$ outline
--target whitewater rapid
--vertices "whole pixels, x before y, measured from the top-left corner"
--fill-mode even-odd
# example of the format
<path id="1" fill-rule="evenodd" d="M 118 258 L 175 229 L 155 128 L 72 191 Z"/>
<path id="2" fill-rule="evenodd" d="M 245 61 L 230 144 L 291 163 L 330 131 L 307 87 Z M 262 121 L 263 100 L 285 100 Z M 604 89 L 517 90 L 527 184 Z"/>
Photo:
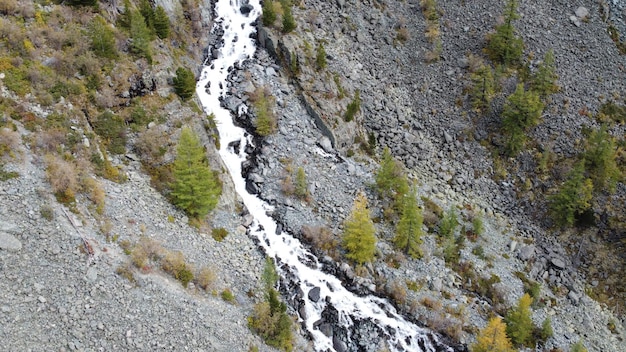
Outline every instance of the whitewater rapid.
<path id="1" fill-rule="evenodd" d="M 255 43 L 252 38 L 256 30 L 253 24 L 261 13 L 261 7 L 258 0 L 251 0 L 244 3 L 232 0 L 219 0 L 215 5 L 215 29 L 223 28 L 223 46 L 218 48 L 219 56 L 204 67 L 197 85 L 197 93 L 207 114 L 213 114 L 217 125 L 220 139 L 220 155 L 228 169 L 236 189 L 254 220 L 248 233 L 257 237 L 266 254 L 280 263 L 279 271 L 285 280 L 292 280 L 302 290 L 306 317 L 299 318 L 312 338 L 316 351 L 334 351 L 333 340 L 314 327 L 314 323 L 322 319 L 321 313 L 329 303 L 339 312 L 339 324 L 346 327 L 351 326 L 355 320 L 370 320 L 380 327 L 391 350 L 396 351 L 439 351 L 429 341 L 436 339 L 434 335 L 401 317 L 387 301 L 374 296 L 360 297 L 345 289 L 339 279 L 323 272 L 317 258 L 303 247 L 298 240 L 286 233 L 277 233 L 277 223 L 267 214 L 272 211 L 272 207 L 256 196 L 246 192 L 246 181 L 242 176 L 242 163 L 249 157 L 245 152 L 247 145 L 253 145 L 252 138 L 245 130 L 234 125 L 233 118 L 228 110 L 221 107 L 220 98 L 225 96 L 229 71 L 234 65 L 252 57 L 255 51 Z M 307 293 L 315 287 L 320 288 L 320 298 L 316 303 L 310 300 Z M 289 275 L 284 271 L 285 265 L 289 268 Z M 247 6 L 246 11 L 241 11 L 241 5 Z M 242 107 L 240 113 L 244 113 L 246 108 Z M 246 15 L 241 13 L 251 11 Z M 452 352 L 452 348 L 445 349 Z"/>

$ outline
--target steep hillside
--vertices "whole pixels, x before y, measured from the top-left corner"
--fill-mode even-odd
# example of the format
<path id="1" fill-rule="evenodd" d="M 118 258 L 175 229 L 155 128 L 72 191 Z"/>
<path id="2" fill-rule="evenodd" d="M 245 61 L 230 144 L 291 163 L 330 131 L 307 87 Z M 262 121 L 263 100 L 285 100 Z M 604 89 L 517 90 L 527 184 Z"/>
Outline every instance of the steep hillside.
<path id="1" fill-rule="evenodd" d="M 246 188 L 276 207 L 268 213 L 286 230 L 310 246 L 328 272 L 340 277 L 352 292 L 388 297 L 406 318 L 442 334 L 456 350 L 481 350 L 481 336 L 502 329 L 520 351 L 575 351 L 625 351 L 625 332 L 626 144 L 625 4 L 621 1 L 543 2 L 334 0 L 264 1 L 256 55 L 230 72 L 223 104 L 255 138 L 254 158 L 245 164 Z M 313 350 L 311 338 L 298 323 L 305 318 L 298 292 L 284 281 L 276 287 L 275 274 L 248 232 L 254 219 L 244 207 L 219 156 L 220 139 L 212 116 L 204 114 L 195 95 L 195 80 L 205 59 L 215 58 L 223 42 L 221 29 L 212 33 L 214 0 L 65 0 L 0 0 L 0 336 L 6 350 L 195 350 L 228 351 Z M 362 321 L 347 330 L 338 317 L 324 316 L 314 327 L 330 338 L 336 351 L 378 351 L 390 348 L 377 328 Z M 189 197 L 181 185 L 202 188 L 207 197 Z M 245 1 L 239 11 L 249 13 L 252 7 Z"/>

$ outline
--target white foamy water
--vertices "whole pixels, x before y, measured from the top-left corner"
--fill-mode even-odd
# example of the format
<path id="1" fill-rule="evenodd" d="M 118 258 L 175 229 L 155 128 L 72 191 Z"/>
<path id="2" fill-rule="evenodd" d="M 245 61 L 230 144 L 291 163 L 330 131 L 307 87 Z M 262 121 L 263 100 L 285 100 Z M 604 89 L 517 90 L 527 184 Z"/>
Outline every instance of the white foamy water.
<path id="1" fill-rule="evenodd" d="M 216 5 L 216 26 L 222 26 L 224 30 L 224 46 L 219 49 L 219 57 L 205 66 L 197 86 L 197 92 L 207 114 L 214 113 L 220 137 L 220 154 L 233 180 L 236 190 L 243 200 L 244 204 L 255 219 L 250 229 L 251 234 L 258 237 L 267 255 L 288 266 L 291 277 L 297 277 L 299 286 L 304 294 L 306 316 L 304 321 L 304 325 L 313 338 L 315 349 L 319 351 L 334 351 L 332 340 L 314 327 L 314 323 L 321 319 L 321 313 L 328 304 L 332 304 L 339 313 L 339 321 L 342 326 L 349 327 L 356 320 L 370 320 L 380 327 L 390 348 L 395 351 L 435 351 L 435 347 L 429 342 L 436 337 L 427 335 L 428 331 L 417 326 L 401 317 L 387 301 L 374 296 L 360 297 L 345 289 L 337 278 L 322 271 L 321 266 L 313 255 L 303 247 L 299 241 L 286 233 L 276 234 L 277 225 L 267 213 L 272 210 L 271 206 L 256 196 L 248 193 L 245 186 L 245 180 L 241 175 L 242 163 L 248 157 L 244 151 L 247 144 L 252 144 L 252 138 L 243 129 L 235 126 L 229 111 L 221 107 L 219 98 L 225 94 L 226 82 L 229 68 L 253 55 L 255 50 L 255 43 L 250 37 L 255 30 L 251 23 L 262 13 L 258 0 L 250 0 L 253 9 L 246 17 L 240 13 L 240 2 L 231 0 L 219 0 Z M 318 302 L 309 301 L 307 293 L 314 287 L 320 287 L 320 298 Z M 229 144 L 237 141 L 239 150 L 235 151 Z"/>

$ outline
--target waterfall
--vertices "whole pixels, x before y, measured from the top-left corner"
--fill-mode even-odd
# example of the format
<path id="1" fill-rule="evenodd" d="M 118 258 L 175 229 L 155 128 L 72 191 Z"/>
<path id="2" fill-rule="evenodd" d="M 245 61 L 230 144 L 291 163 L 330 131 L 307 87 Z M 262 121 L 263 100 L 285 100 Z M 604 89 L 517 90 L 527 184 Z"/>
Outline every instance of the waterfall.
<path id="1" fill-rule="evenodd" d="M 359 341 L 352 341 L 351 329 L 358 321 L 372 323 L 392 351 L 454 351 L 449 347 L 443 345 L 433 333 L 406 320 L 386 300 L 373 296 L 360 297 L 346 289 L 338 278 L 323 272 L 317 258 L 311 253 L 295 238 L 281 231 L 277 231 L 278 225 L 268 214 L 273 209 L 270 205 L 246 191 L 246 181 L 242 175 L 242 164 L 248 157 L 245 146 L 252 145 L 252 136 L 243 129 L 235 126 L 230 112 L 220 106 L 220 97 L 226 96 L 226 80 L 231 69 L 254 54 L 255 44 L 251 37 L 255 34 L 254 22 L 261 13 L 261 7 L 258 0 L 242 2 L 231 0 L 219 0 L 215 5 L 216 22 L 214 30 L 223 29 L 223 46 L 218 49 L 218 57 L 205 64 L 196 89 L 206 113 L 214 115 L 220 138 L 220 154 L 232 178 L 236 189 L 254 220 L 249 229 L 250 234 L 257 237 L 266 254 L 281 264 L 278 269 L 284 280 L 291 282 L 288 286 L 299 288 L 301 304 L 299 319 L 313 340 L 316 351 L 333 351 L 345 349 L 357 345 Z M 317 328 L 329 311 L 336 312 L 336 322 L 343 330 L 342 340 L 328 336 Z M 319 299 L 315 293 L 313 301 L 308 294 L 311 290 L 319 291 Z"/>

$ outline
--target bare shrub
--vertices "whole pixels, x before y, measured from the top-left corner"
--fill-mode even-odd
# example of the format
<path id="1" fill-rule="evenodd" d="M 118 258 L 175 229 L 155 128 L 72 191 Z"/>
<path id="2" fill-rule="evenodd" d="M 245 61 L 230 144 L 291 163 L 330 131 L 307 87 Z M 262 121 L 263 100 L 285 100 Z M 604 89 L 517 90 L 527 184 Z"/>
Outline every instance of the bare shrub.
<path id="1" fill-rule="evenodd" d="M 18 5 L 17 0 L 0 0 L 0 13 L 4 15 L 14 15 L 17 13 L 18 9 Z"/>
<path id="2" fill-rule="evenodd" d="M 398 281 L 394 281 L 389 285 L 387 287 L 387 292 L 392 299 L 392 300 L 396 302 L 397 304 L 402 305 L 406 303 L 407 291 L 404 284 L 402 282 Z"/>
<path id="3" fill-rule="evenodd" d="M 134 265 L 139 268 L 143 270 L 148 270 L 150 267 L 150 261 L 155 262 L 159 262 L 163 254 L 164 250 L 159 242 L 153 239 L 148 237 L 142 236 L 132 249 L 131 252 L 131 259 Z"/>
<path id="4" fill-rule="evenodd" d="M 79 189 L 78 184 L 78 175 L 75 164 L 50 154 L 45 155 L 45 161 L 47 165 L 46 172 L 47 178 L 51 186 L 53 192 L 59 201 L 63 203 L 71 203 L 74 201 L 77 190 Z"/>
<path id="5" fill-rule="evenodd" d="M 6 154 L 10 154 L 18 148 L 20 144 L 20 137 L 19 133 L 8 128 L 0 128 L 0 158 Z"/>
<path id="6" fill-rule="evenodd" d="M 59 129 L 50 129 L 52 130 L 43 131 L 37 134 L 35 140 L 35 147 L 40 150 L 47 153 L 52 153 L 56 151 L 59 146 L 66 144 L 67 140 L 67 131 Z"/>
<path id="7" fill-rule="evenodd" d="M 427 318 L 427 326 L 433 330 L 437 331 L 446 335 L 459 342 L 462 337 L 463 332 L 461 323 L 455 319 L 447 318 L 442 315 L 435 315 L 437 316 Z"/>
<path id="8" fill-rule="evenodd" d="M 162 142 L 168 140 L 168 134 L 159 126 L 145 130 L 145 131 L 140 134 L 135 146 L 140 157 L 146 162 L 153 163 L 161 161 L 164 155 L 167 151 L 167 146 Z"/>
<path id="9" fill-rule="evenodd" d="M 442 303 L 438 300 L 428 296 L 424 296 L 421 300 L 422 305 L 429 308 L 437 311 L 441 309 L 442 307 Z"/>
<path id="10" fill-rule="evenodd" d="M 182 252 L 178 251 L 169 252 L 169 251 L 165 254 L 165 258 L 161 261 L 161 266 L 163 270 L 171 275 L 182 283 L 184 287 L 187 287 L 187 284 L 193 280 L 193 270 L 192 266 L 187 263 Z"/>
<path id="11" fill-rule="evenodd" d="M 105 205 L 105 193 L 101 183 L 94 178 L 88 176 L 81 179 L 82 189 L 86 193 L 88 197 L 96 206 L 96 212 L 99 214 L 103 214 Z"/>
<path id="12" fill-rule="evenodd" d="M 331 230 L 326 227 L 322 226 L 306 226 L 306 225 L 302 227 L 302 234 L 305 240 L 311 243 L 315 247 L 323 251 L 332 258 L 337 259 L 339 258 L 339 254 L 338 250 L 339 246 L 339 242 L 333 234 Z"/>
<path id="13" fill-rule="evenodd" d="M 206 267 L 202 267 L 195 275 L 195 282 L 198 286 L 206 291 L 210 290 L 213 286 L 217 278 L 215 271 L 211 268 Z"/>

